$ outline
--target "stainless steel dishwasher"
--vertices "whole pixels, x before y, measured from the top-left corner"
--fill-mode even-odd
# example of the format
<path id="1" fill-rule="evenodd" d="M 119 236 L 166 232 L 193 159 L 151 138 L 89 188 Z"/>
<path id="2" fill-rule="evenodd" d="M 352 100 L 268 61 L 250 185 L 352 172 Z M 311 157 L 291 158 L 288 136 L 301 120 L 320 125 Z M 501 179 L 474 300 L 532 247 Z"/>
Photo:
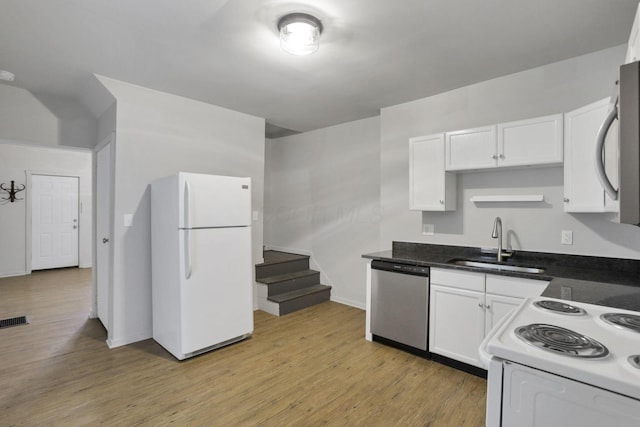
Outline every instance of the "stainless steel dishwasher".
<path id="1" fill-rule="evenodd" d="M 371 331 L 373 340 L 404 349 L 413 353 L 428 357 L 428 310 L 429 288 L 429 267 L 425 267 L 385 261 L 374 260 L 371 264 L 372 273 L 371 284 Z"/>

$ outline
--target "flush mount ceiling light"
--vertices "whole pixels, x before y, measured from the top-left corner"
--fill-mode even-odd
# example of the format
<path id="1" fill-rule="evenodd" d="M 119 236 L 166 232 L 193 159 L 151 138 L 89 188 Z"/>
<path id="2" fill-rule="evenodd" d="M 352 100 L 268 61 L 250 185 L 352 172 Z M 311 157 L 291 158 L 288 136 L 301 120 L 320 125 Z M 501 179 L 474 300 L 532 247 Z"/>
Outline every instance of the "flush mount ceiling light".
<path id="1" fill-rule="evenodd" d="M 308 55 L 313 53 L 318 50 L 320 35 L 323 28 L 320 20 L 313 16 L 305 13 L 293 13 L 283 16 L 278 22 L 278 28 L 280 35 L 280 44 L 282 49 L 289 53 L 296 55 Z"/>
<path id="2" fill-rule="evenodd" d="M 12 73 L 8 71 L 4 70 L 0 70 L 0 80 L 2 80 L 12 82 L 15 80 L 15 75 Z"/>

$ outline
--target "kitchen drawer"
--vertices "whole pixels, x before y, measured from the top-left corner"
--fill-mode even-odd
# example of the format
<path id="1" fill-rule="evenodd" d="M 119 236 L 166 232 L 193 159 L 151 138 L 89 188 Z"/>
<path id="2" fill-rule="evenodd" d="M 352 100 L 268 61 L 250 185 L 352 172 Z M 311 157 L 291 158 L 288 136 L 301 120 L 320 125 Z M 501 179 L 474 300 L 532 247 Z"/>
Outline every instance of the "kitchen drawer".
<path id="1" fill-rule="evenodd" d="M 486 274 L 486 292 L 488 293 L 513 297 L 524 298 L 541 295 L 542 293 L 549 283 L 549 281 L 496 275 Z"/>
<path id="2" fill-rule="evenodd" d="M 485 292 L 485 275 L 482 273 L 478 273 L 463 271 L 458 271 L 451 269 L 442 269 L 432 268 L 431 271 L 430 283 L 433 284 L 481 292 Z"/>

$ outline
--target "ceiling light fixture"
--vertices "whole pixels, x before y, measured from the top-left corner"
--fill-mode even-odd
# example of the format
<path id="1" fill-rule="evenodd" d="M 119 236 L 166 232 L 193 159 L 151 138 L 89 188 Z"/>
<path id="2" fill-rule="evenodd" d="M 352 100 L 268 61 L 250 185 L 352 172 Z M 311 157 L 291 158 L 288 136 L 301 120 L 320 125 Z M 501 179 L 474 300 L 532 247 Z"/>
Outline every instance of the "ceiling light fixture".
<path id="1" fill-rule="evenodd" d="M 278 28 L 280 35 L 280 44 L 282 49 L 289 53 L 296 55 L 308 55 L 313 53 L 318 50 L 320 35 L 323 29 L 320 20 L 313 16 L 305 13 L 293 13 L 283 16 L 278 22 Z"/>
<path id="2" fill-rule="evenodd" d="M 15 75 L 12 73 L 8 71 L 4 70 L 0 70 L 0 80 L 2 80 L 12 82 L 15 80 Z"/>

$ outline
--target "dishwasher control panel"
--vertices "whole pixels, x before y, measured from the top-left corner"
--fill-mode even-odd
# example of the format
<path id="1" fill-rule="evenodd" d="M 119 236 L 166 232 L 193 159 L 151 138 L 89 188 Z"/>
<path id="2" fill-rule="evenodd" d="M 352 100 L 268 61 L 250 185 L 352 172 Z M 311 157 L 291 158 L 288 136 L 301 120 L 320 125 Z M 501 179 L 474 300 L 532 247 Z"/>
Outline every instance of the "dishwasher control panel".
<path id="1" fill-rule="evenodd" d="M 429 276 L 429 267 L 398 263 L 396 262 L 391 262 L 374 260 L 371 264 L 372 269 L 388 271 L 395 271 L 399 273 L 406 274 L 424 276 Z"/>

